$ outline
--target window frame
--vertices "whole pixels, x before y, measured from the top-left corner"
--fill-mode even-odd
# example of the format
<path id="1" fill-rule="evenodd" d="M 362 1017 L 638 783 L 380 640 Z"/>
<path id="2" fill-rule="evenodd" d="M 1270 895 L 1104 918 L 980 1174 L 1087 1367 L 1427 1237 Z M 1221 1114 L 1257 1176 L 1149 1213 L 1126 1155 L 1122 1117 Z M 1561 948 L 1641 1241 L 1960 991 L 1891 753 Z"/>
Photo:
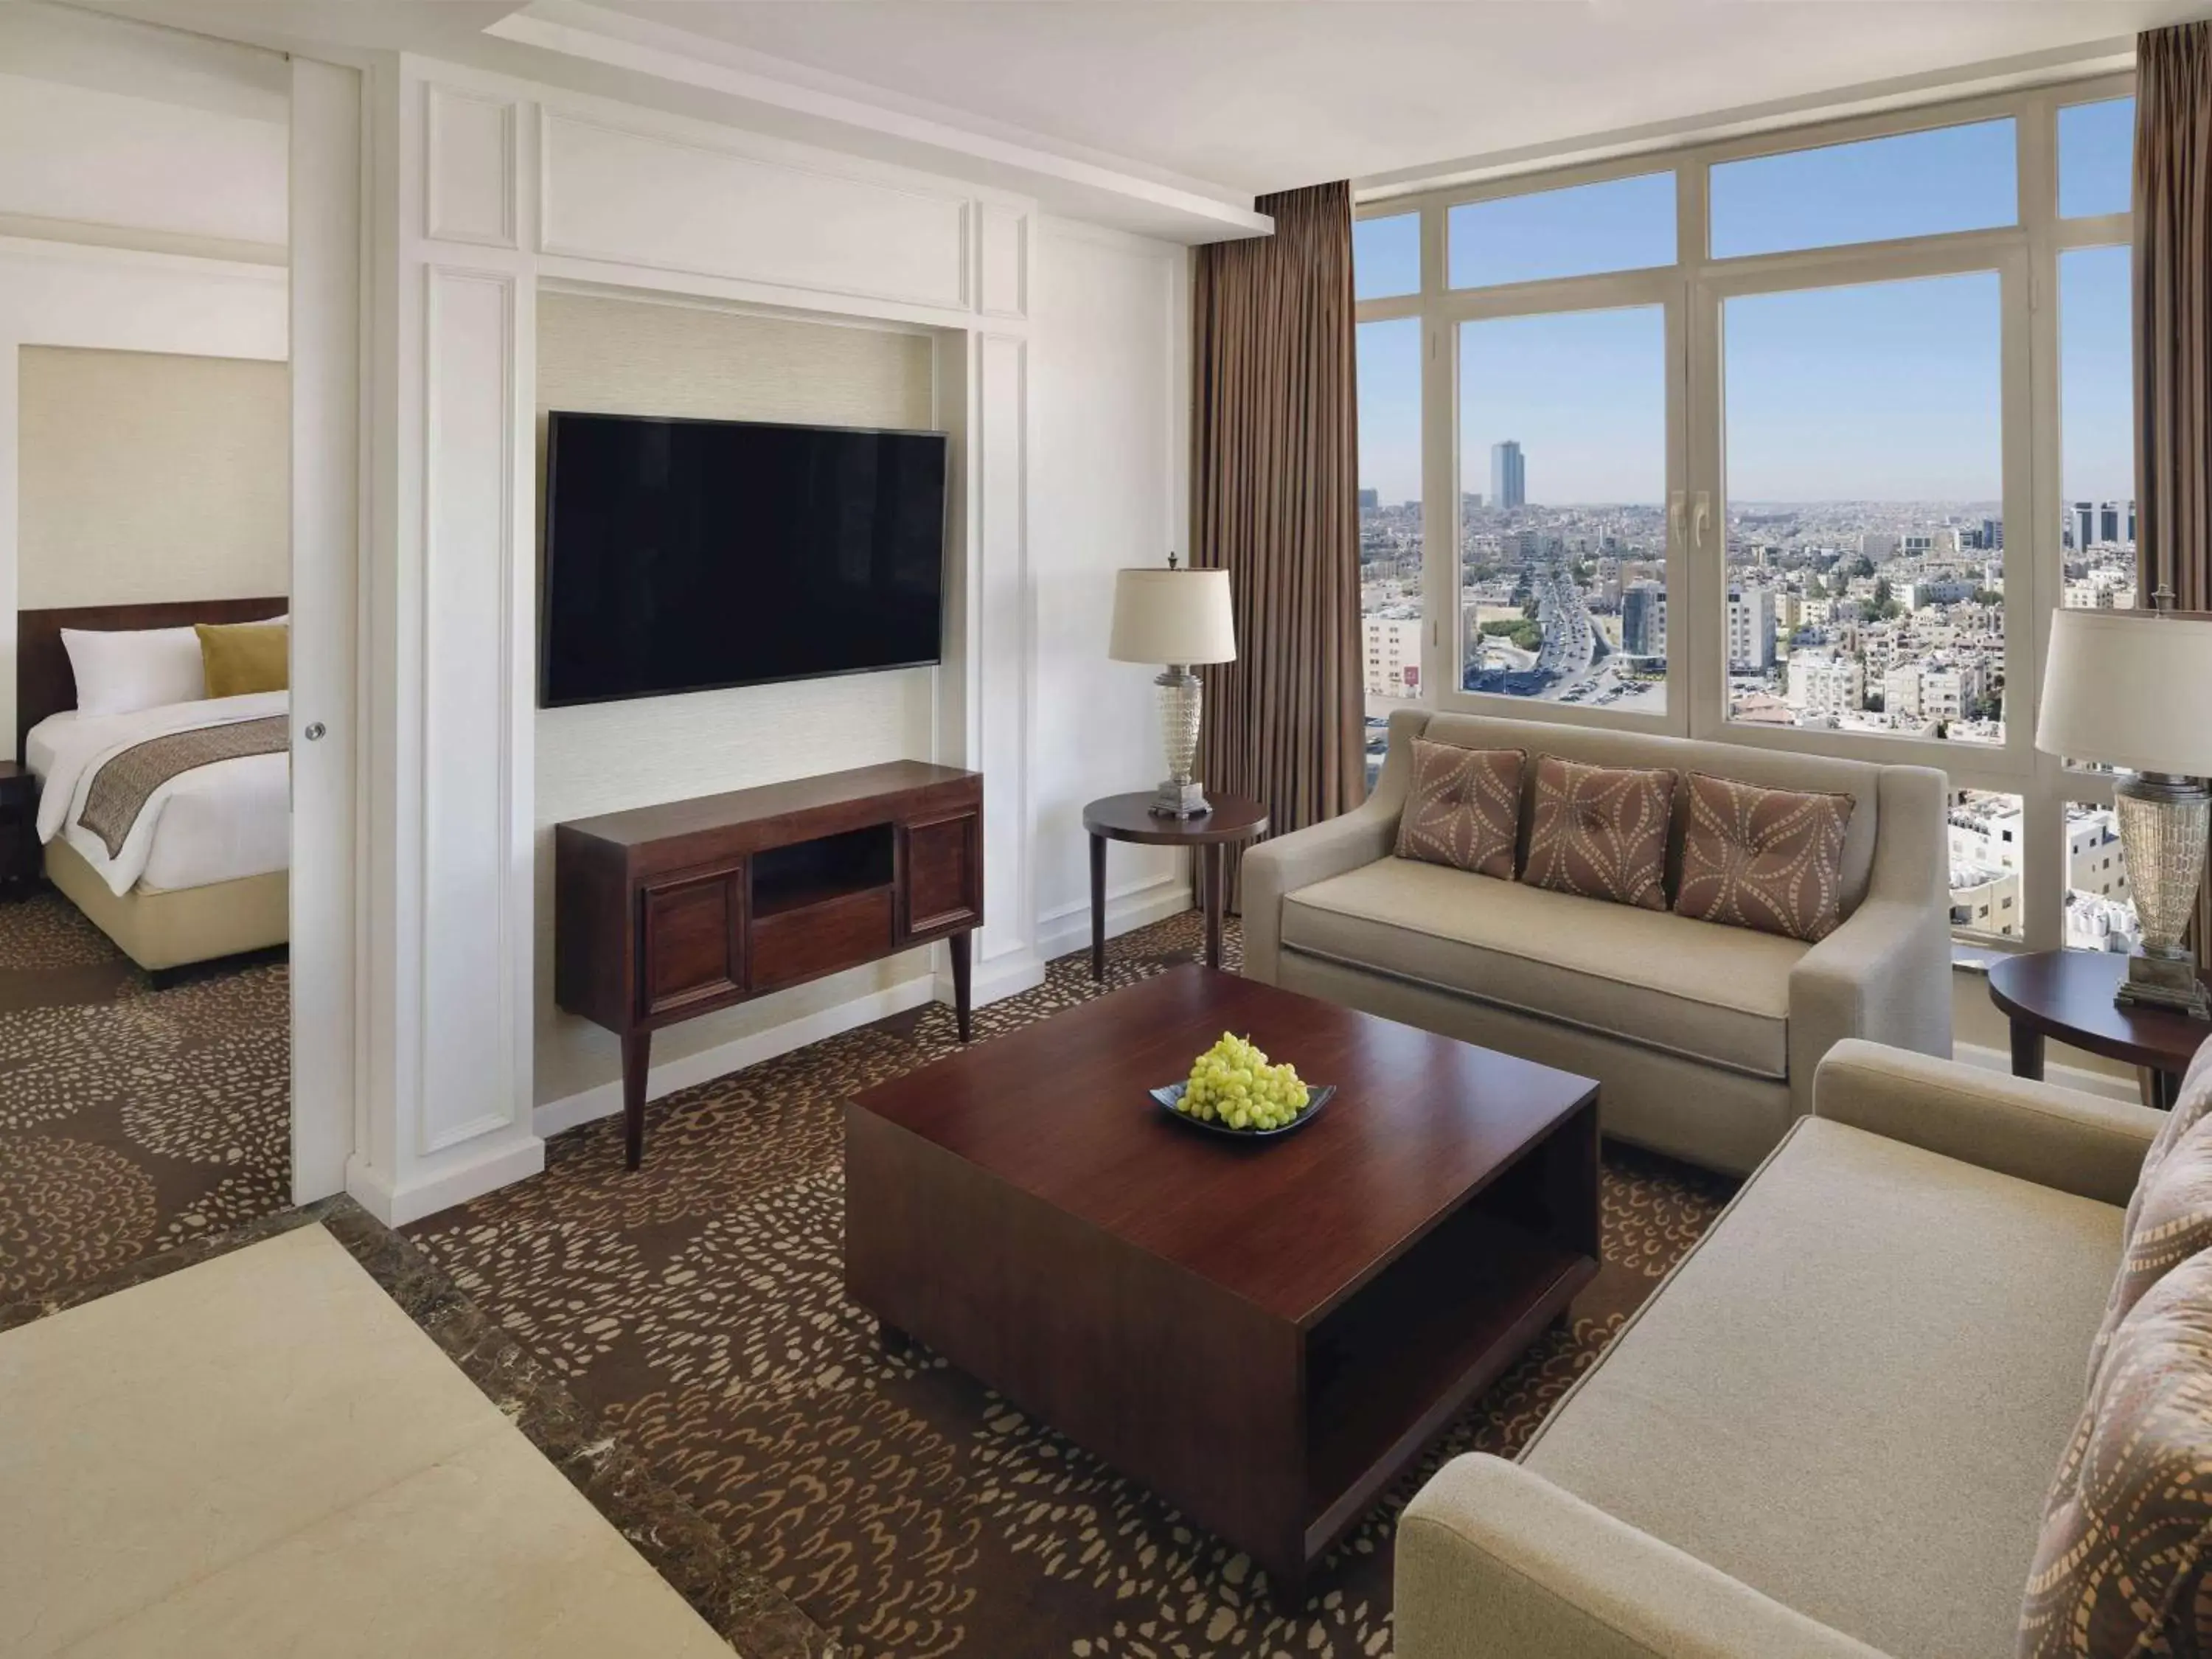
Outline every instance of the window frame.
<path id="1" fill-rule="evenodd" d="M 2024 803 L 2021 945 L 2040 950 L 2063 944 L 2067 803 L 2111 804 L 2112 780 L 2036 751 L 2033 740 L 2050 618 L 2063 593 L 2058 363 L 2058 254 L 2131 241 L 2130 214 L 2058 217 L 2058 110 L 2135 94 L 2135 75 L 2125 71 L 1631 153 L 1565 167 L 1518 166 L 1436 185 L 1395 185 L 1357 201 L 1358 218 L 1419 215 L 1420 287 L 1415 294 L 1358 304 L 1358 322 L 1415 316 L 1422 319 L 1423 694 L 1408 705 L 1941 769 L 1954 787 L 2018 794 Z M 1999 280 L 2002 490 L 2005 525 L 2006 736 L 2002 744 L 1737 726 L 1728 720 L 1723 307 L 1732 296 L 1992 270 Z M 1670 651 L 1664 713 L 1637 714 L 1460 689 L 1464 652 L 1460 585 L 1459 325 L 1468 321 L 1656 304 L 1663 307 L 1668 337 L 1666 573 Z M 1710 252 L 1710 171 L 1717 164 L 2007 118 L 2014 123 L 2017 214 L 2013 226 L 1715 259 Z M 1449 213 L 1456 205 L 1668 171 L 1675 173 L 1677 264 L 1456 290 L 1449 286 Z"/>

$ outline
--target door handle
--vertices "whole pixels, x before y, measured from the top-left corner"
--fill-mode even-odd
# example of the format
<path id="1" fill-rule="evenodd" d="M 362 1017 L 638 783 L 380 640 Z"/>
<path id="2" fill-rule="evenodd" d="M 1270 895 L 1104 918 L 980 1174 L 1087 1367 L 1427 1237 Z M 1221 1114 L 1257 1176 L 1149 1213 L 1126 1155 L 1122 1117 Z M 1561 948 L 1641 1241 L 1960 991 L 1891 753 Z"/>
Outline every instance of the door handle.
<path id="1" fill-rule="evenodd" d="M 302 735 L 307 741 L 312 742 L 319 741 L 326 733 L 326 729 L 323 723 L 317 721 L 309 723 L 304 729 Z"/>
<path id="2" fill-rule="evenodd" d="M 1702 547 L 1708 539 L 1711 526 L 1711 503 L 1710 493 L 1704 490 L 1697 492 L 1693 518 L 1693 538 L 1696 544 Z"/>
<path id="3" fill-rule="evenodd" d="M 1671 495 L 1668 509 L 1669 541 L 1678 546 L 1685 544 L 1685 492 L 1677 489 Z"/>

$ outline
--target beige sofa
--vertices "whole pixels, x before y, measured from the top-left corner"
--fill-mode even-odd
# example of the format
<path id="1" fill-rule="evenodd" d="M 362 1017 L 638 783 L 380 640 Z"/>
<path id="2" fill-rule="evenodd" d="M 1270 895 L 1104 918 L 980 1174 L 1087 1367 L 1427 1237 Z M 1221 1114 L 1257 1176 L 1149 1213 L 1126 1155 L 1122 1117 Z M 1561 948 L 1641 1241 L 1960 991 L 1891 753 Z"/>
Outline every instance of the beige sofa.
<path id="1" fill-rule="evenodd" d="M 2047 1492 L 2084 1401 L 2088 1358 L 2120 1255 L 2123 1211 L 2163 1114 L 1860 1042 L 1844 1042 L 1819 1067 L 1814 1108 L 1551 1416 L 1516 1464 L 1479 1455 L 1449 1463 L 1405 1510 L 1395 1545 L 1397 1659 L 1822 1658 L 2011 1655 Z"/>
<path id="2" fill-rule="evenodd" d="M 1598 1079 L 1606 1133 L 1732 1173 L 1753 1169 L 1808 1109 L 1813 1068 L 1834 1042 L 1856 1036 L 1948 1057 L 1952 1042 L 1945 778 L 1933 770 L 1582 727 L 1408 710 L 1392 716 L 1386 762 L 1371 799 L 1350 814 L 1257 846 L 1243 860 L 1244 972 L 1279 985 Z M 1850 793 L 1856 803 L 1843 854 L 1844 924 L 1817 944 L 1561 893 L 1393 855 L 1416 735 L 1475 748 L 1510 747 L 1596 764 L 1696 770 L 1761 786 Z M 1531 791 L 1524 788 L 1523 851 Z"/>

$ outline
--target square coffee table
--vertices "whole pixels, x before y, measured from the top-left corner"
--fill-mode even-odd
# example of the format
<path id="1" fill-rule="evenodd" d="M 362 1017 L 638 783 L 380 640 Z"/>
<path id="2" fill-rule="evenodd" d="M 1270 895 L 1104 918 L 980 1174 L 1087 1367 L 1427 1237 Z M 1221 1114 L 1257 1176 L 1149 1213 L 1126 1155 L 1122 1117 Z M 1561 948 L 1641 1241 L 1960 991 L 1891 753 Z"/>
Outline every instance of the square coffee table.
<path id="1" fill-rule="evenodd" d="M 1511 1363 L 1596 1272 L 1599 1243 L 1597 1085 L 1590 1080 L 1194 964 L 1177 968 L 861 1093 L 846 1114 L 846 1286 L 896 1345 L 915 1337 L 1251 1555 L 1285 1596 L 1301 1594 L 1305 1572 L 1463 1406 Z M 1310 1125 L 1278 1139 L 1235 1143 L 1171 1119 L 1146 1092 L 1176 1079 L 1226 1030 L 1339 1093 Z"/>

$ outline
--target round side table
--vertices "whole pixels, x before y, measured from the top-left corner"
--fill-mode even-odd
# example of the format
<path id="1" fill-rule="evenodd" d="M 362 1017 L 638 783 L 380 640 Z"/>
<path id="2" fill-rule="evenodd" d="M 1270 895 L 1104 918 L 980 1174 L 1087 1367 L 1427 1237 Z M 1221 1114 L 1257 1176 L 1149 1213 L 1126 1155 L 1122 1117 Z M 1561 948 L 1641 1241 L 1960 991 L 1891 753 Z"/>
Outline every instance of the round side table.
<path id="1" fill-rule="evenodd" d="M 1991 1000 L 2010 1020 L 2013 1074 L 2034 1080 L 2043 1078 L 2047 1037 L 2150 1072 L 2153 1105 L 2171 1109 L 2183 1074 L 2197 1050 L 2212 1034 L 2212 1025 L 2165 1009 L 2120 1006 L 2112 999 L 2127 972 L 2126 957 L 2115 952 L 2057 951 L 2003 957 L 1991 964 L 1988 975 Z"/>
<path id="2" fill-rule="evenodd" d="M 1264 805 L 1255 800 L 1218 795 L 1211 799 L 1209 812 L 1187 819 L 1156 815 L 1149 810 L 1153 796 L 1148 791 L 1092 800 L 1083 811 L 1083 823 L 1089 836 L 1091 914 L 1091 969 L 1094 981 L 1104 978 L 1106 842 L 1109 841 L 1191 848 L 1197 869 L 1206 921 L 1205 960 L 1210 967 L 1220 967 L 1224 899 L 1223 848 L 1252 840 L 1267 830 L 1269 821 Z"/>

